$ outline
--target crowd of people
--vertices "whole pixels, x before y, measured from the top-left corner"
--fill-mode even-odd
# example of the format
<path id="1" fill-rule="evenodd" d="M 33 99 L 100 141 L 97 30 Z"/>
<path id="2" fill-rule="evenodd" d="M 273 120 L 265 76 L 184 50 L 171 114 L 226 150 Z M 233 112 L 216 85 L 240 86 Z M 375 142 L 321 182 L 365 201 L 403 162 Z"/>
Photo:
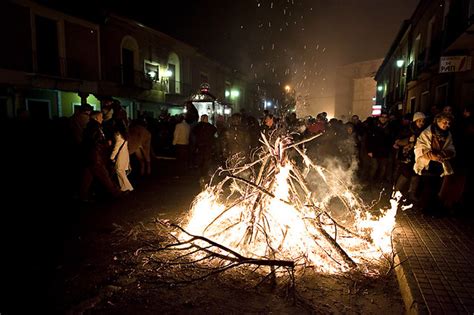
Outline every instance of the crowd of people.
<path id="1" fill-rule="evenodd" d="M 459 207 L 467 210 L 473 204 L 468 195 L 472 192 L 472 169 L 474 126 L 471 107 L 465 107 L 462 113 L 457 116 L 449 105 L 442 108 L 433 107 L 430 113 L 418 112 L 399 116 L 383 112 L 378 116 L 371 116 L 362 121 L 354 114 L 347 122 L 334 118 L 329 119 L 324 112 L 312 117 L 298 118 L 294 112 L 282 118 L 265 111 L 259 119 L 245 112 L 235 113 L 228 118 L 199 115 L 193 104 L 189 101 L 184 115 L 171 116 L 165 112 L 157 119 L 141 117 L 135 122 L 146 127 L 151 133 L 153 151 L 160 155 L 171 155 L 177 159 L 174 174 L 178 177 L 194 174 L 199 175 L 201 183 L 206 183 L 216 168 L 234 160 L 244 163 L 250 161 L 253 151 L 262 144 L 262 138 L 271 139 L 287 134 L 297 141 L 320 135 L 303 145 L 305 152 L 314 162 L 326 167 L 336 166 L 353 173 L 362 185 L 373 189 L 397 190 L 402 192 L 406 198 L 425 211 L 435 214 L 446 213 Z M 135 190 L 129 178 L 131 161 L 128 150 L 128 134 L 130 123 L 125 111 L 117 100 L 107 98 L 102 100 L 102 111 L 94 111 L 91 105 L 85 104 L 76 110 L 73 116 L 59 119 L 46 127 L 31 122 L 26 113 L 19 116 L 13 127 L 12 145 L 20 156 L 15 162 L 29 164 L 30 160 L 26 158 L 34 152 L 44 164 L 51 164 L 50 155 L 38 152 L 47 152 L 55 156 L 55 165 L 50 165 L 49 169 L 58 168 L 57 176 L 82 201 L 89 201 L 95 195 L 104 194 L 116 199 Z"/>
<path id="2" fill-rule="evenodd" d="M 201 178 L 210 175 L 209 167 L 213 161 L 215 166 L 223 165 L 238 156 L 241 162 L 247 162 L 251 156 L 252 151 L 260 145 L 263 135 L 268 139 L 290 134 L 295 142 L 318 135 L 315 139 L 305 144 L 306 153 L 314 162 L 327 167 L 337 166 L 349 172 L 354 172 L 356 179 L 366 188 L 376 190 L 401 191 L 407 200 L 425 212 L 434 215 L 447 214 L 461 208 L 468 209 L 467 205 L 472 203 L 468 197 L 472 189 L 472 167 L 469 162 L 473 157 L 474 124 L 471 107 L 466 107 L 459 116 L 453 114 L 452 107 L 446 106 L 440 109 L 433 107 L 430 113 L 417 112 L 400 116 L 383 112 L 378 116 L 370 116 L 362 122 L 356 114 L 347 122 L 334 118 L 329 119 L 324 111 L 316 116 L 299 119 L 292 113 L 283 118 L 277 117 L 266 111 L 259 120 L 244 112 L 232 114 L 227 121 L 217 120 L 216 127 L 209 123 L 209 117 L 203 114 L 198 124 L 196 112 L 194 121 L 189 115 L 180 117 L 174 131 L 173 144 L 176 148 L 178 162 L 177 166 L 182 174 L 193 168 L 198 168 Z"/>

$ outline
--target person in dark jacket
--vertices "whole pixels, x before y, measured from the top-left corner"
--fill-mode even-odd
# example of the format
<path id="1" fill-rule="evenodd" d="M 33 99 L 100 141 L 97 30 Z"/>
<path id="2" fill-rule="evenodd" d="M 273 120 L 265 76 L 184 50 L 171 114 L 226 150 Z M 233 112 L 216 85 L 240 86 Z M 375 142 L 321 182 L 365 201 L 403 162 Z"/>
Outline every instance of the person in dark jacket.
<path id="1" fill-rule="evenodd" d="M 372 164 L 369 172 L 369 177 L 371 180 L 375 180 L 381 183 L 389 183 L 390 181 L 389 175 L 390 155 L 392 151 L 393 137 L 392 131 L 389 124 L 389 118 L 387 113 L 383 112 L 378 118 L 378 120 L 375 124 L 369 131 L 367 135 L 367 154 L 375 163 Z"/>
<path id="2" fill-rule="evenodd" d="M 204 177 L 208 175 L 209 167 L 212 155 L 212 150 L 214 143 L 214 137 L 217 131 L 216 127 L 208 122 L 208 115 L 202 115 L 199 123 L 193 128 L 192 132 L 195 138 L 195 142 L 197 162 L 201 177 Z"/>
<path id="3" fill-rule="evenodd" d="M 189 101 L 185 103 L 186 110 L 185 119 L 186 121 L 189 125 L 193 125 L 198 122 L 199 116 L 198 110 L 196 108 L 193 103 L 194 102 Z"/>
<path id="4" fill-rule="evenodd" d="M 103 121 L 103 114 L 99 111 L 93 111 L 90 116 L 90 120 L 87 125 L 84 131 L 83 144 L 83 152 L 84 156 L 83 163 L 84 161 L 82 178 L 80 190 L 80 199 L 83 201 L 88 201 L 89 199 L 90 188 L 94 180 L 97 180 L 112 197 L 117 197 L 121 195 L 120 191 L 113 181 L 110 174 L 108 166 L 109 160 L 109 150 L 108 143 L 106 139 L 101 125 Z"/>
<path id="5" fill-rule="evenodd" d="M 404 130 L 400 132 L 400 135 L 395 142 L 394 148 L 398 150 L 397 158 L 399 162 L 399 173 L 397 178 L 395 178 L 395 190 L 402 191 L 406 191 L 406 186 L 409 182 L 408 193 L 408 198 L 412 201 L 417 201 L 417 193 L 420 177 L 414 172 L 413 168 L 415 161 L 414 147 L 417 139 L 425 127 L 425 122 L 426 116 L 421 112 L 416 112 L 413 116 L 412 123 Z"/>

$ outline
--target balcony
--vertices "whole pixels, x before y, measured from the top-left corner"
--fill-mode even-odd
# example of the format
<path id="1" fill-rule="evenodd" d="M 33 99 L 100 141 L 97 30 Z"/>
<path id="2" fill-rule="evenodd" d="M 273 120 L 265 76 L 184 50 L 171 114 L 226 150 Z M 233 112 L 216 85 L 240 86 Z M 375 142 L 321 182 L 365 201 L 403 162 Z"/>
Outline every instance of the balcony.
<path id="1" fill-rule="evenodd" d="M 169 84 L 166 80 L 162 80 L 161 82 L 162 86 L 162 90 L 165 91 L 166 95 L 165 97 L 167 102 L 178 104 L 182 104 L 186 100 L 194 93 L 196 92 L 196 88 L 194 90 L 190 84 L 178 81 L 174 81 L 175 89 L 174 94 L 169 88 Z"/>
<path id="2" fill-rule="evenodd" d="M 85 64 L 84 61 L 71 59 L 66 59 L 65 61 L 67 72 L 67 77 L 80 79 L 84 80 L 97 81 L 99 78 L 99 74 L 98 67 L 95 69 L 89 65 Z"/>
<path id="3" fill-rule="evenodd" d="M 166 93 L 170 95 L 181 95 L 188 96 L 192 94 L 196 90 L 193 90 L 190 84 L 179 81 L 170 81 L 170 80 L 166 78 L 162 78 L 160 83 L 161 83 L 162 90 Z"/>
<path id="4" fill-rule="evenodd" d="M 109 81 L 128 87 L 133 87 L 142 89 L 149 90 L 153 88 L 153 80 L 142 71 L 140 71 L 126 67 L 120 66 L 108 70 L 104 72 L 104 80 Z"/>
<path id="5" fill-rule="evenodd" d="M 41 74 L 55 76 L 61 76 L 61 68 L 64 64 L 64 58 L 62 58 L 52 55 L 40 54 L 36 52 L 33 52 L 33 64 L 35 65 L 37 74 Z"/>

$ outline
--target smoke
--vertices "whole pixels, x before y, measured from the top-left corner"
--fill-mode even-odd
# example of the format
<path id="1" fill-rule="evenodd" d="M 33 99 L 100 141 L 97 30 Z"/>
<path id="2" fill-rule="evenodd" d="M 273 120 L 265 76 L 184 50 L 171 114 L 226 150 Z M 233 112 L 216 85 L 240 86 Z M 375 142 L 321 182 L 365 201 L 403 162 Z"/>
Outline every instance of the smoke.
<path id="1" fill-rule="evenodd" d="M 341 203 L 342 194 L 349 190 L 354 191 L 360 188 L 357 175 L 359 165 L 356 153 L 356 143 L 354 137 L 350 137 L 336 140 L 329 136 L 323 136 L 315 140 L 317 142 L 310 145 L 316 146 L 316 149 L 310 150 L 310 156 L 315 164 L 319 167 L 320 171 L 311 171 L 308 175 L 307 179 L 316 200 L 320 201 L 321 206 L 337 217 L 347 214 Z"/>

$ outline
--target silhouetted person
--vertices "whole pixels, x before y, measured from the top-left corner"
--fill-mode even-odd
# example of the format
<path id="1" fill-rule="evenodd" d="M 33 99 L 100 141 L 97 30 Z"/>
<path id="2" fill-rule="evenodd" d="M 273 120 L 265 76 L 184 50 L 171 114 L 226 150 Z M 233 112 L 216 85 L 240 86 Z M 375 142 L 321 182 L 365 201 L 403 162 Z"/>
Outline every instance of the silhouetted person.
<path id="1" fill-rule="evenodd" d="M 195 143 L 198 167 L 200 171 L 200 176 L 204 177 L 208 175 L 209 167 L 212 155 L 212 150 L 214 142 L 214 137 L 217 131 L 217 128 L 208 122 L 208 115 L 202 115 L 199 123 L 193 128 L 192 132 L 195 137 Z"/>
<path id="2" fill-rule="evenodd" d="M 90 116 L 91 118 L 84 132 L 83 144 L 84 164 L 80 193 L 80 199 L 83 201 L 88 201 L 92 182 L 96 180 L 103 186 L 108 193 L 114 197 L 120 196 L 120 191 L 114 183 L 110 175 L 108 167 L 109 160 L 108 151 L 108 144 L 101 126 L 103 119 L 103 114 L 99 111 L 93 111 Z"/>

